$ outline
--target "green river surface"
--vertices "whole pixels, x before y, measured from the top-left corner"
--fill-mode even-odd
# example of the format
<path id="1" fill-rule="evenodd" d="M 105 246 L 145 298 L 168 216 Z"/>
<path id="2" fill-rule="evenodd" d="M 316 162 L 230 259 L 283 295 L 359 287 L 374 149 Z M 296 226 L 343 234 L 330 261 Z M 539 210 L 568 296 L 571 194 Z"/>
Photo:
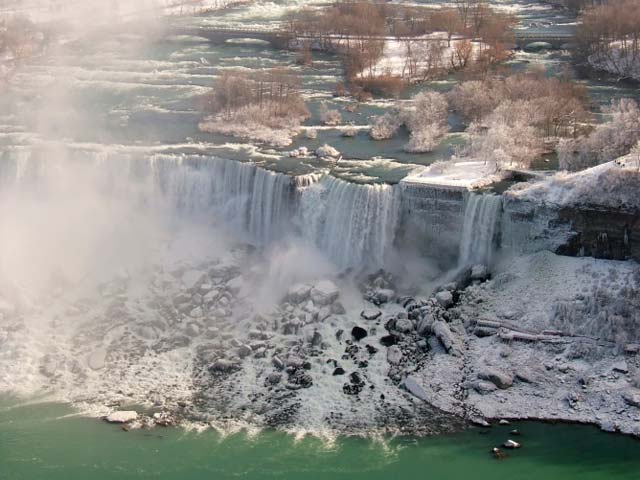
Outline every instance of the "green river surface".
<path id="1" fill-rule="evenodd" d="M 232 478 L 255 479 L 397 479 L 412 478 L 435 479 L 585 480 L 640 479 L 640 444 L 637 440 L 619 435 L 602 433 L 594 427 L 527 422 L 485 429 L 471 429 L 458 434 L 423 438 L 402 437 L 378 441 L 355 438 L 340 438 L 330 443 L 308 436 L 302 439 L 281 432 L 265 431 L 253 436 L 243 432 L 226 435 L 210 430 L 198 433 L 176 428 L 124 431 L 119 426 L 107 424 L 99 420 L 75 416 L 68 406 L 56 404 L 9 406 L 0 407 L 0 480 L 138 479 L 143 478 L 174 479 L 223 479 Z M 507 440 L 510 430 L 517 427 L 523 435 L 516 438 L 524 445 L 520 450 L 509 452 L 507 459 L 496 460 L 489 454 L 490 448 Z"/>

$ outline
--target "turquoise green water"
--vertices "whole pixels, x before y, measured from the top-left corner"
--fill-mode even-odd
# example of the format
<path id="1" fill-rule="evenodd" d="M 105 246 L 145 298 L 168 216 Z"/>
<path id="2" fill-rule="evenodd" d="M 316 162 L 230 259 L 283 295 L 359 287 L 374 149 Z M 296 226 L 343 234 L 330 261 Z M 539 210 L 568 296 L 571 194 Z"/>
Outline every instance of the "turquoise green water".
<path id="1" fill-rule="evenodd" d="M 524 448 L 513 452 L 504 460 L 493 459 L 488 452 L 491 447 L 505 441 L 512 426 L 499 426 L 487 431 L 476 429 L 450 436 L 418 439 L 404 438 L 377 442 L 343 437 L 330 445 L 312 437 L 297 441 L 291 436 L 274 432 L 264 432 L 253 437 L 240 433 L 224 437 L 214 432 L 195 433 L 177 429 L 161 429 L 124 432 L 120 428 L 92 419 L 66 416 L 71 410 L 61 405 L 41 405 L 0 409 L 0 480 L 140 479 L 146 478 L 191 480 L 239 478 L 248 479 L 393 479 L 416 478 L 440 480 L 453 479 L 565 480 L 640 479 L 640 442 L 623 436 L 604 434 L 591 427 L 522 423 L 517 425 L 523 434 L 519 439 Z"/>

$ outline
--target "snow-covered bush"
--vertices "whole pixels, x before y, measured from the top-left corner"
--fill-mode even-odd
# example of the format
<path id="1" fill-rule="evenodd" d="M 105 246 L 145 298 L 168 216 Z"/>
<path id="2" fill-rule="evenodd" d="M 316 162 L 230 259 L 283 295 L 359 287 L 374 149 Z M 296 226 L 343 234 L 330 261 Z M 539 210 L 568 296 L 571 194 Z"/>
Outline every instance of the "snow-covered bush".
<path id="1" fill-rule="evenodd" d="M 402 122 L 397 113 L 392 112 L 388 112 L 383 115 L 376 117 L 370 131 L 370 136 L 375 140 L 385 140 L 393 137 L 401 126 Z"/>
<path id="2" fill-rule="evenodd" d="M 329 109 L 325 103 L 322 103 L 320 110 L 320 119 L 323 124 L 329 126 L 335 126 L 339 125 L 342 121 L 342 115 L 338 110 L 334 109 Z"/>

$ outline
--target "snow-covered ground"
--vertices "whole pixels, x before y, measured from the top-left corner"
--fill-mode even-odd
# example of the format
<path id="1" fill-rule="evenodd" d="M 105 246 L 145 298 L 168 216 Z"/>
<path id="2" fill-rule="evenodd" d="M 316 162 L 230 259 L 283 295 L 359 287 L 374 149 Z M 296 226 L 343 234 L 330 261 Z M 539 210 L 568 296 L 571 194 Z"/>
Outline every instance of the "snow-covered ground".
<path id="1" fill-rule="evenodd" d="M 640 209 L 640 154 L 634 153 L 613 161 L 575 173 L 568 173 L 560 172 L 545 180 L 530 184 L 526 183 L 517 185 L 508 191 L 507 195 L 517 198 L 555 204 L 561 206 L 591 205 L 615 208 Z"/>
<path id="2" fill-rule="evenodd" d="M 485 187 L 503 179 L 504 173 L 497 170 L 495 164 L 482 161 L 452 159 L 452 160 L 444 162 L 438 162 L 426 167 L 417 169 L 412 173 L 404 178 L 401 182 L 420 184 L 446 188 L 470 190 Z"/>

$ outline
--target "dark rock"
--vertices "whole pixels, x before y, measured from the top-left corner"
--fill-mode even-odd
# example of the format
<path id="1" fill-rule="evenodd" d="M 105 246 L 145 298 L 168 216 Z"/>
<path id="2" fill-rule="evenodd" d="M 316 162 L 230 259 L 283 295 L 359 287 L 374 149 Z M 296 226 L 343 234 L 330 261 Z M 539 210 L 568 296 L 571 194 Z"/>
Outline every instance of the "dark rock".
<path id="1" fill-rule="evenodd" d="M 380 338 L 380 342 L 383 346 L 388 347 L 389 347 L 398 343 L 398 338 L 396 335 L 390 334 L 391 335 L 387 335 Z"/>
<path id="2" fill-rule="evenodd" d="M 356 326 L 352 328 L 351 334 L 354 339 L 354 340 L 359 341 L 367 336 L 367 332 L 364 328 L 357 326 Z"/>
<path id="3" fill-rule="evenodd" d="M 279 370 L 283 370 L 285 366 L 284 362 L 277 356 L 273 356 L 275 357 L 272 357 L 272 362 L 273 366 Z"/>
<path id="4" fill-rule="evenodd" d="M 334 369 L 333 374 L 335 376 L 339 375 L 343 375 L 346 373 L 344 369 L 342 367 L 338 367 Z"/>
<path id="5" fill-rule="evenodd" d="M 370 355 L 374 355 L 378 350 L 377 348 L 372 346 L 372 345 L 367 344 L 365 347 L 367 351 Z"/>

